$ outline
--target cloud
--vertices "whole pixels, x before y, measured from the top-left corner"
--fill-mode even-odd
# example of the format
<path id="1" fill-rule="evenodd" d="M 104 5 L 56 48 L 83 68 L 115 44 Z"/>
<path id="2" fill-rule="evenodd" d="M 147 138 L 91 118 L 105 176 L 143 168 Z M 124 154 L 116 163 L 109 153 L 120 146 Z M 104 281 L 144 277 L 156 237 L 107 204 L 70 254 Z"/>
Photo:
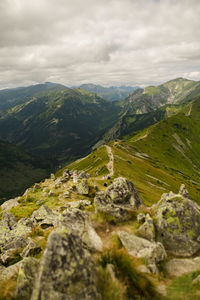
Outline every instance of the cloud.
<path id="1" fill-rule="evenodd" d="M 117 85 L 122 84 L 141 85 L 156 84 L 174 78 L 183 76 L 200 81 L 200 17 L 200 0 L 111 0 L 34 0 L 0 0 L 0 88 L 25 85 L 48 81 L 59 82 L 69 86 L 90 82 L 106 85 Z"/>

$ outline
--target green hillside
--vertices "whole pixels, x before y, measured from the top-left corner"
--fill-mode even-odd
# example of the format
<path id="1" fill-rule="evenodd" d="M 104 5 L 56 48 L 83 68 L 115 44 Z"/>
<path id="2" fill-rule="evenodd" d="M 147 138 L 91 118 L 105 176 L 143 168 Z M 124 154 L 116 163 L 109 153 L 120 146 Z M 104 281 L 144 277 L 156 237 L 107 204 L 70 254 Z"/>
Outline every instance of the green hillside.
<path id="1" fill-rule="evenodd" d="M 0 141 L 0 171 L 1 169 L 0 176 L 0 203 L 9 198 L 18 196 L 23 193 L 26 188 L 39 181 L 48 175 L 48 165 L 46 165 L 41 161 L 37 160 L 28 154 L 24 152 L 19 148 L 8 143 Z"/>
<path id="2" fill-rule="evenodd" d="M 102 135 L 117 119 L 119 108 L 113 104 L 92 93 L 89 93 L 80 89 L 68 89 L 61 91 L 48 93 L 42 96 L 35 96 L 27 102 L 14 107 L 6 114 L 0 118 L 0 138 L 6 140 L 22 147 L 41 157 L 51 159 L 54 165 L 58 163 L 67 162 L 87 153 L 93 145 Z"/>

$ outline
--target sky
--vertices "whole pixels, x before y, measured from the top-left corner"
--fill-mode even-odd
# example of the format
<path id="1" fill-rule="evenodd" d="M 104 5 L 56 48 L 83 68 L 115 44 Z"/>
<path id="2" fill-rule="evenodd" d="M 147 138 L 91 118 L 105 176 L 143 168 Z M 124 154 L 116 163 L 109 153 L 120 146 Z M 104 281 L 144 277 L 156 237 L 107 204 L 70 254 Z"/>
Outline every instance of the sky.
<path id="1" fill-rule="evenodd" d="M 154 84 L 156 85 L 177 77 L 182 77 L 194 80 L 200 80 L 200 0 L 33 0 L 0 0 L 0 89 L 5 88 L 30 85 L 48 81 L 61 83 L 67 86 L 73 86 L 88 83 L 100 84 L 105 86 L 116 85 L 136 85 L 145 86 Z"/>

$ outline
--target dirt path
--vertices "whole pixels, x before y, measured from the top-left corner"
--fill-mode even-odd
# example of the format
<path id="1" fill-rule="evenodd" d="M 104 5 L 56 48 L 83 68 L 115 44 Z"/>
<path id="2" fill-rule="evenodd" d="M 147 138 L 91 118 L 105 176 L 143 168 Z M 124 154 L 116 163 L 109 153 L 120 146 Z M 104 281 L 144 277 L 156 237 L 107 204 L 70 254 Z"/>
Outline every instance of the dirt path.
<path id="1" fill-rule="evenodd" d="M 107 168 L 109 172 L 108 176 L 112 177 L 114 173 L 114 158 L 113 154 L 112 149 L 110 146 L 106 145 L 107 153 L 108 153 L 109 161 L 106 165 Z"/>

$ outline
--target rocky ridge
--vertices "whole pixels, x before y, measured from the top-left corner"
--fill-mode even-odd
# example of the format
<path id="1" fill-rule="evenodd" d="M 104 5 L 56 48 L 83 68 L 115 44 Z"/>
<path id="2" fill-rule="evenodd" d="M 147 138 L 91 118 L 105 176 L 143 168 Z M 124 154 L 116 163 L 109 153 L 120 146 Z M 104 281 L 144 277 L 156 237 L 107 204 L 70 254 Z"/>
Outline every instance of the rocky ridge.
<path id="1" fill-rule="evenodd" d="M 100 267 L 98 263 L 109 249 L 113 247 L 111 240 L 117 237 L 119 248 L 115 251 L 125 251 L 129 257 L 138 260 L 137 272 L 148 275 L 147 280 L 153 281 L 154 276 L 160 276 L 162 269 L 166 269 L 170 276 L 175 276 L 199 269 L 200 229 L 200 207 L 190 199 L 186 187 L 182 185 L 178 194 L 171 193 L 163 194 L 159 202 L 151 207 L 146 207 L 133 183 L 125 178 L 119 177 L 109 184 L 110 179 L 106 180 L 108 187 L 103 187 L 94 184 L 94 179 L 84 172 L 79 172 L 75 180 L 73 171 L 65 170 L 60 177 L 52 176 L 40 184 L 36 184 L 25 192 L 23 196 L 6 202 L 1 206 L 2 216 L 0 223 L 0 281 L 16 280 L 16 288 L 11 291 L 12 297 L 35 300 L 44 299 L 106 299 L 99 285 Z M 116 265 L 109 262 L 106 269 L 112 282 L 121 282 L 116 269 Z M 32 205 L 34 209 L 27 217 L 21 217 L 20 211 Z M 188 261 L 184 270 L 182 265 L 183 261 Z"/>

